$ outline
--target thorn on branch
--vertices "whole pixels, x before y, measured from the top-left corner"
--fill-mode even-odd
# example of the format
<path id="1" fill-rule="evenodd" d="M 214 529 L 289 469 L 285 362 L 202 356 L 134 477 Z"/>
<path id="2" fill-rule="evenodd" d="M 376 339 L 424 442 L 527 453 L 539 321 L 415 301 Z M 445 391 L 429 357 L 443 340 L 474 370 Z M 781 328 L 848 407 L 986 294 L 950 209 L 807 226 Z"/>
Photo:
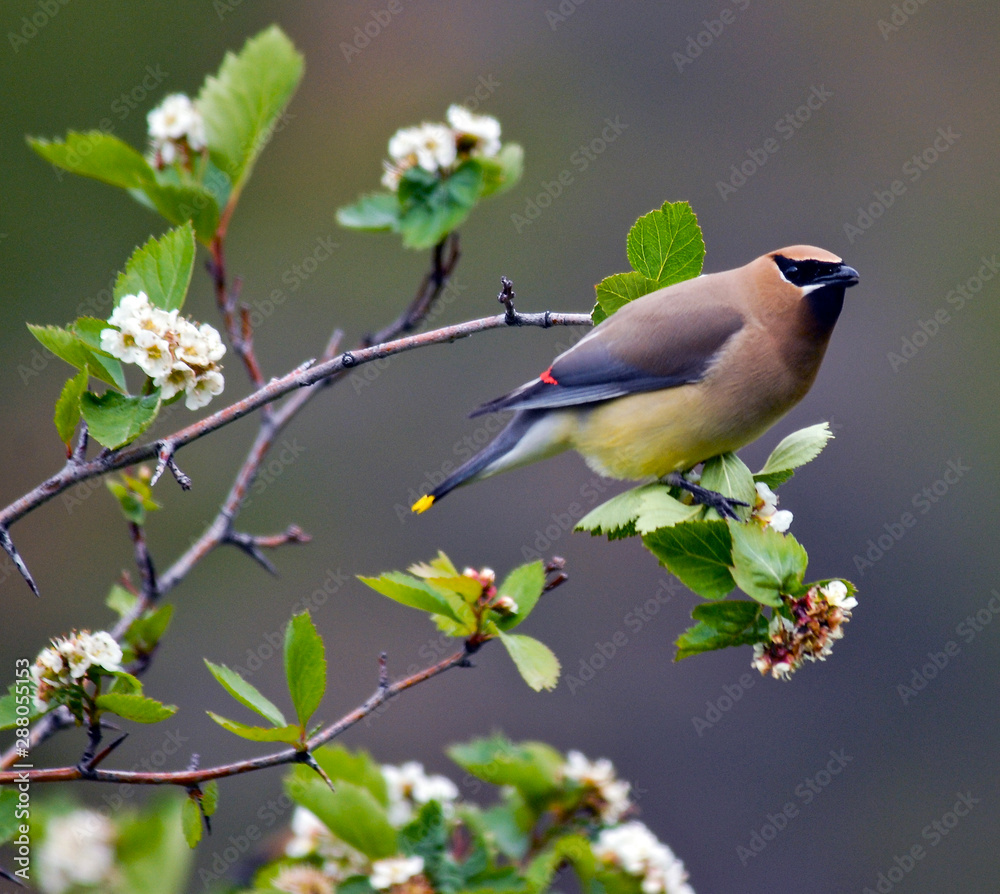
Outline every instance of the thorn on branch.
<path id="1" fill-rule="evenodd" d="M 91 768 L 95 768 L 99 765 L 120 745 L 127 739 L 129 734 L 123 731 L 122 735 L 113 741 L 99 752 L 96 755 L 91 763 Z"/>
<path id="2" fill-rule="evenodd" d="M 77 443 L 71 454 L 70 458 L 73 463 L 78 464 L 84 462 L 89 439 L 89 433 L 87 424 L 83 420 L 77 442 Z"/>
<path id="3" fill-rule="evenodd" d="M 387 662 L 387 653 L 384 652 L 380 654 L 378 661 L 378 671 L 379 669 L 378 685 L 379 689 L 385 691 L 389 685 L 389 680 Z"/>
<path id="4" fill-rule="evenodd" d="M 304 763 L 316 772 L 323 780 L 327 784 L 331 791 L 335 792 L 336 790 L 332 780 L 323 768 L 317 762 L 311 752 L 305 750 L 297 752 L 295 760 L 300 763 Z"/>
<path id="5" fill-rule="evenodd" d="M 496 299 L 505 307 L 505 321 L 507 325 L 521 325 L 521 319 L 514 307 L 514 301 L 516 294 L 513 289 L 513 283 L 507 276 L 501 276 L 501 290 Z"/>
<path id="6" fill-rule="evenodd" d="M 174 445 L 168 441 L 159 441 L 158 446 L 158 456 L 157 465 L 150 481 L 150 486 L 154 486 L 165 470 L 169 469 L 183 490 L 190 490 L 192 485 L 191 478 L 181 471 L 174 458 Z"/>
<path id="7" fill-rule="evenodd" d="M 290 525 L 283 533 L 272 535 L 253 535 L 236 531 L 231 531 L 222 538 L 222 542 L 229 543 L 241 549 L 273 575 L 278 575 L 277 569 L 263 553 L 263 549 L 273 549 L 289 543 L 309 543 L 312 537 L 296 525 Z"/>
<path id="8" fill-rule="evenodd" d="M 190 772 L 194 772 L 199 768 L 200 762 L 200 755 L 197 753 L 193 753 L 191 757 L 187 766 L 187 770 Z"/>
<path id="9" fill-rule="evenodd" d="M 0 526 L 0 545 L 13 561 L 18 570 L 36 597 L 40 597 L 40 591 L 25 563 L 13 543 L 6 526 Z"/>

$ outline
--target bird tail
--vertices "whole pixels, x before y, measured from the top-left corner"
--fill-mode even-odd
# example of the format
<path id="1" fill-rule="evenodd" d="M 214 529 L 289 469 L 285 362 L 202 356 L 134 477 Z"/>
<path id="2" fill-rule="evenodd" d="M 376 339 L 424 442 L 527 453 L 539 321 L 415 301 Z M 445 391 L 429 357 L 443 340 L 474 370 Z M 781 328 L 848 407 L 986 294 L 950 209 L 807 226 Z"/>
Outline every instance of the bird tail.
<path id="1" fill-rule="evenodd" d="M 499 472 L 559 453 L 568 446 L 567 436 L 570 414 L 537 410 L 519 411 L 496 438 L 479 453 L 468 460 L 434 489 L 413 504 L 412 512 L 421 513 L 458 486 L 491 476 Z"/>

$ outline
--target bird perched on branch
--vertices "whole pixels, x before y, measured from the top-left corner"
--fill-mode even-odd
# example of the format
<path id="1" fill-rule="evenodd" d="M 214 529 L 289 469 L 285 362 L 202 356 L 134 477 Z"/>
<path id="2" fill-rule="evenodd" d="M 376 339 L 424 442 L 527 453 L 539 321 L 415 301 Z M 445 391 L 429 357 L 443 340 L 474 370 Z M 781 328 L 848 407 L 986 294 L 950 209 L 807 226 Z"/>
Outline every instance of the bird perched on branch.
<path id="1" fill-rule="evenodd" d="M 712 457 L 735 450 L 755 440 L 805 396 L 815 378 L 843 304 L 845 290 L 859 282 L 859 273 L 831 252 L 801 244 L 766 254 L 740 268 L 698 277 L 655 291 L 626 304 L 553 362 L 539 377 L 472 412 L 473 416 L 507 409 L 516 414 L 494 441 L 411 507 L 421 513 L 454 488 L 573 448 L 596 473 L 614 478 L 639 479 L 654 476 L 692 492 L 696 500 L 735 518 L 734 501 L 687 481 L 679 474 Z"/>

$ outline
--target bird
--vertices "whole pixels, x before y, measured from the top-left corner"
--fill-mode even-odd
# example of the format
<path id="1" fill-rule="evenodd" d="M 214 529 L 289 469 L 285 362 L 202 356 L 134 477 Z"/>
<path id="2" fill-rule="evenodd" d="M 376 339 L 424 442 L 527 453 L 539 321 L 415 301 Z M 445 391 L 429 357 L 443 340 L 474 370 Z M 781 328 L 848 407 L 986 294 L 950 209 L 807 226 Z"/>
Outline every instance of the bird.
<path id="1" fill-rule="evenodd" d="M 716 508 L 723 516 L 737 518 L 736 501 L 687 480 L 683 474 L 717 455 L 737 450 L 760 437 L 806 395 L 815 380 L 848 289 L 859 282 L 859 273 L 835 254 L 815 246 L 795 245 L 765 254 L 737 269 L 703 275 L 659 289 L 625 304 L 557 358 L 537 378 L 473 411 L 472 417 L 505 410 L 514 410 L 514 417 L 492 442 L 414 504 L 411 511 L 421 514 L 455 488 L 573 448 L 596 474 L 617 479 L 659 479 L 690 492 L 696 502 Z"/>

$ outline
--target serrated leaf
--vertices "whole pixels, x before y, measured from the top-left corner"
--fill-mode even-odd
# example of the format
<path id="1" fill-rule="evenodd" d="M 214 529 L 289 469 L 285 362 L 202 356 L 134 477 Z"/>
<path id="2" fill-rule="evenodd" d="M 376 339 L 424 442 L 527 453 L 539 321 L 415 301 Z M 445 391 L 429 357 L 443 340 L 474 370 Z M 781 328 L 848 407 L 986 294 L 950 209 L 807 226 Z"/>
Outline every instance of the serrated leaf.
<path id="1" fill-rule="evenodd" d="M 288 724 L 282 712 L 254 686 L 225 665 L 217 665 L 207 659 L 204 659 L 206 666 L 215 678 L 231 696 L 246 707 L 263 717 L 277 727 L 284 727 Z"/>
<path id="2" fill-rule="evenodd" d="M 137 188 L 153 180 L 154 176 L 152 168 L 143 156 L 133 148 L 112 134 L 94 130 L 86 133 L 70 131 L 64 141 L 28 138 L 28 143 L 41 157 L 60 168 L 125 189 Z"/>
<path id="3" fill-rule="evenodd" d="M 159 391 L 149 395 L 133 397 L 109 390 L 99 397 L 87 391 L 81 396 L 81 410 L 91 436 L 104 446 L 114 449 L 131 442 L 150 426 L 155 419 L 159 409 L 160 401 Z"/>
<path id="4" fill-rule="evenodd" d="M 101 332 L 109 326 L 106 321 L 89 317 L 80 317 L 71 324 L 70 331 L 90 352 L 87 362 L 87 367 L 91 375 L 116 387 L 119 391 L 126 392 L 127 388 L 121 362 L 101 349 Z"/>
<path id="5" fill-rule="evenodd" d="M 285 672 L 291 698 L 301 725 L 305 727 L 322 700 L 326 687 L 326 661 L 323 641 L 307 611 L 294 616 L 286 628 L 284 650 Z"/>
<path id="6" fill-rule="evenodd" d="M 471 160 L 461 164 L 448 178 L 442 179 L 418 167 L 408 168 L 401 180 L 398 194 L 402 208 L 399 225 L 405 247 L 416 249 L 430 248 L 441 241 L 464 221 L 474 206 L 482 186 L 483 174 L 478 164 Z"/>
<path id="7" fill-rule="evenodd" d="M 451 605 L 443 595 L 424 581 L 399 572 L 387 572 L 376 578 L 358 577 L 363 583 L 385 596 L 404 605 L 435 614 L 442 615 L 461 625 L 465 625 L 466 621 L 459 617 Z"/>
<path id="8" fill-rule="evenodd" d="M 239 54 L 227 53 L 217 74 L 206 79 L 196 102 L 205 122 L 207 142 L 213 162 L 232 179 L 234 194 L 238 194 L 259 155 L 271 137 L 274 127 L 301 80 L 304 68 L 304 59 L 280 28 L 272 26 L 248 40 Z"/>
<path id="9" fill-rule="evenodd" d="M 285 781 L 286 790 L 294 801 L 314 813 L 335 835 L 373 860 L 394 856 L 399 848 L 396 831 L 389 822 L 385 809 L 368 790 L 346 781 L 339 781 L 334 792 L 311 771 L 299 766 Z"/>
<path id="10" fill-rule="evenodd" d="M 202 835 L 202 816 L 194 796 L 189 796 L 184 801 L 181 813 L 181 821 L 183 833 L 188 846 L 193 849 L 200 842 Z"/>
<path id="11" fill-rule="evenodd" d="M 700 227 L 689 202 L 666 203 L 660 208 L 640 217 L 630 230 L 627 239 L 627 256 L 633 269 L 662 287 L 692 278 L 700 274 L 705 256 L 705 248 Z"/>
<path id="12" fill-rule="evenodd" d="M 54 423 L 60 438 L 69 451 L 76 428 L 81 416 L 80 398 L 86 390 L 89 379 L 89 372 L 84 368 L 78 375 L 68 380 L 64 386 L 56 403 L 54 413 Z"/>
<path id="13" fill-rule="evenodd" d="M 755 480 L 766 484 L 770 487 L 775 487 L 789 478 L 794 470 L 815 458 L 821 453 L 828 441 L 834 437 L 828 423 L 824 422 L 797 431 L 784 438 L 771 453 L 763 468 L 754 476 Z"/>
<path id="14" fill-rule="evenodd" d="M 428 584 L 437 589 L 444 590 L 457 596 L 465 603 L 474 603 L 482 596 L 483 588 L 481 584 L 472 578 L 459 574 L 443 577 L 429 577 L 425 578 Z"/>
<path id="15" fill-rule="evenodd" d="M 753 476 L 749 469 L 735 453 L 726 453 L 707 460 L 704 465 L 700 482 L 701 486 L 727 497 L 742 501 L 753 507 L 756 499 L 756 491 Z M 749 510 L 738 508 L 739 511 L 746 515 Z"/>
<path id="16" fill-rule="evenodd" d="M 659 288 L 656 282 L 636 272 L 609 275 L 596 286 L 596 304 L 590 316 L 595 326 L 621 308 L 622 306 Z"/>
<path id="17" fill-rule="evenodd" d="M 644 493 L 657 485 L 642 485 L 617 495 L 596 507 L 584 516 L 573 529 L 589 531 L 593 536 L 606 535 L 611 540 L 636 535 L 635 522 L 639 514 Z"/>
<path id="18" fill-rule="evenodd" d="M 228 731 L 244 739 L 261 742 L 283 742 L 289 744 L 297 744 L 301 737 L 301 728 L 295 724 L 278 727 L 258 727 L 231 720 L 218 715 L 211 711 L 205 711 L 211 719 Z"/>
<path id="19" fill-rule="evenodd" d="M 190 222 L 199 241 L 206 245 L 210 244 L 216 232 L 220 217 L 220 210 L 216 194 L 210 189 L 197 183 L 177 184 L 156 180 L 146 183 L 141 189 L 129 190 L 132 197 L 144 205 L 156 211 L 172 224 L 181 225 Z"/>
<path id="20" fill-rule="evenodd" d="M 543 563 L 539 560 L 521 566 L 511 571 L 497 589 L 497 596 L 509 596 L 519 607 L 515 615 L 497 620 L 497 626 L 502 630 L 507 631 L 517 626 L 525 620 L 534 609 L 544 590 L 545 584 L 545 572 Z"/>
<path id="21" fill-rule="evenodd" d="M 453 577 L 458 576 L 459 572 L 450 559 L 443 551 L 439 550 L 437 556 L 428 562 L 416 562 L 407 567 L 407 571 L 414 576 L 425 579 L 443 576 Z"/>
<path id="22" fill-rule="evenodd" d="M 32 334 L 43 346 L 61 359 L 80 370 L 86 369 L 95 377 L 122 390 L 126 389 L 120 363 L 112 358 L 99 356 L 72 330 L 54 326 L 39 326 L 28 323 L 27 327 Z"/>
<path id="23" fill-rule="evenodd" d="M 344 227 L 369 231 L 395 231 L 399 229 L 401 207 L 396 193 L 380 192 L 362 196 L 356 203 L 340 207 L 336 213 L 336 221 Z"/>
<path id="24" fill-rule="evenodd" d="M 526 683 L 535 691 L 554 689 L 558 682 L 560 671 L 560 663 L 550 648 L 543 643 L 531 637 L 500 632 L 499 637 Z"/>
<path id="25" fill-rule="evenodd" d="M 98 707 L 134 722 L 145 723 L 155 723 L 160 722 L 174 715 L 178 710 L 177 706 L 165 705 L 154 699 L 142 695 L 111 692 L 97 697 L 97 703 Z"/>
<path id="26" fill-rule="evenodd" d="M 142 683 L 137 677 L 124 671 L 118 671 L 113 674 L 115 681 L 108 693 L 123 694 L 142 694 Z"/>
<path id="27" fill-rule="evenodd" d="M 664 528 L 643 536 L 643 543 L 661 562 L 690 589 L 708 599 L 719 599 L 731 592 L 735 584 L 730 568 L 732 560 L 732 540 L 728 526 L 721 520 L 699 520 Z"/>
<path id="28" fill-rule="evenodd" d="M 105 601 L 105 605 L 117 613 L 121 618 L 129 613 L 134 607 L 137 601 L 138 597 L 121 586 L 115 583 L 112 587 Z"/>
<path id="29" fill-rule="evenodd" d="M 140 653 L 148 653 L 157 646 L 165 633 L 172 619 L 174 608 L 173 604 L 164 604 L 136 619 L 129 628 L 126 634 L 126 640 Z"/>
<path id="30" fill-rule="evenodd" d="M 335 784 L 340 780 L 348 781 L 369 791 L 382 806 L 389 806 L 388 789 L 380 765 L 373 760 L 369 754 L 363 751 L 352 752 L 340 745 L 324 745 L 314 750 L 313 755 L 319 765 Z"/>
<path id="31" fill-rule="evenodd" d="M 751 523 L 729 522 L 732 539 L 732 575 L 735 582 L 744 592 L 758 602 L 774 607 L 781 606 L 781 594 L 796 594 L 801 588 L 808 561 L 806 551 L 791 535 L 779 533 L 772 528 Z"/>
<path id="32" fill-rule="evenodd" d="M 114 288 L 114 302 L 116 307 L 124 295 L 145 292 L 151 305 L 168 311 L 182 308 L 190 282 L 195 258 L 195 240 L 193 228 L 189 221 L 181 226 L 169 231 L 161 237 L 152 237 L 131 255 L 123 271 L 118 275 Z"/>
<path id="33" fill-rule="evenodd" d="M 757 602 L 726 600 L 720 602 L 697 605 L 691 615 L 700 622 L 686 631 L 677 639 L 675 657 L 677 661 L 692 655 L 734 646 L 757 643 L 766 637 L 767 623 Z"/>
<path id="34" fill-rule="evenodd" d="M 535 804 L 548 800 L 558 788 L 564 758 L 560 753 L 547 744 L 539 742 L 527 742 L 515 743 L 500 734 L 452 746 L 447 749 L 448 756 L 464 769 L 477 778 L 497 786 L 512 786 L 529 802 Z"/>
<path id="35" fill-rule="evenodd" d="M 698 518 L 702 511 L 702 506 L 685 504 L 671 495 L 667 486 L 659 484 L 654 484 L 643 487 L 639 496 L 639 507 L 635 525 L 636 531 L 641 534 L 647 534 L 665 527 L 669 527 Z"/>

